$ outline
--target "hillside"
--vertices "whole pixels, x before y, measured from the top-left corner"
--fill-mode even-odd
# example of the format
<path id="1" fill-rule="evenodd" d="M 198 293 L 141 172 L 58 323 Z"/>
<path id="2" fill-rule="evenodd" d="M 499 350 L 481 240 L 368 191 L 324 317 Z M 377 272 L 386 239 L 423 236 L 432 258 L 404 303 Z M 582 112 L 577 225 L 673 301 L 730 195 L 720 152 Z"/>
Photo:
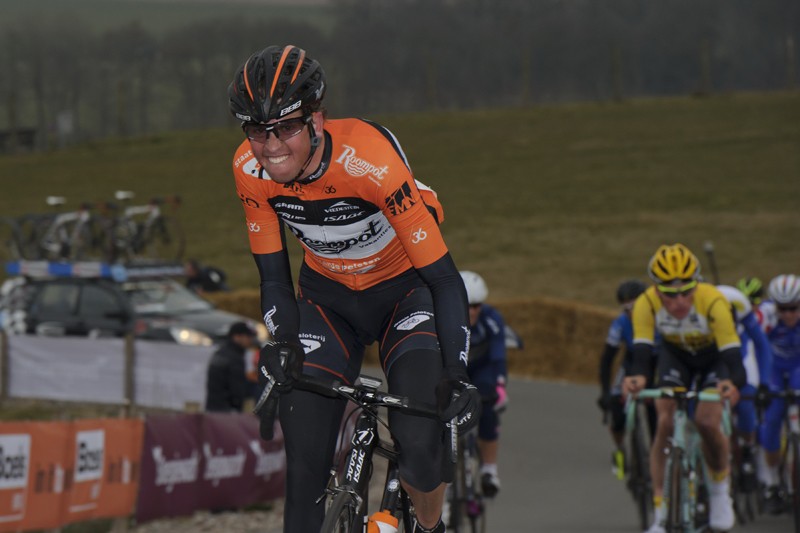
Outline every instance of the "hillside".
<path id="1" fill-rule="evenodd" d="M 800 271 L 800 249 L 795 244 L 800 221 L 800 92 L 630 101 L 619 104 L 578 104 L 493 111 L 371 117 L 388 126 L 399 137 L 418 179 L 437 190 L 447 212 L 443 232 L 459 267 L 481 271 L 491 286 L 490 300 L 549 296 L 611 306 L 616 283 L 627 277 L 643 277 L 648 257 L 661 242 L 683 241 L 705 261 L 703 242 L 713 240 L 723 281 L 732 282 L 746 273 L 768 278 L 783 271 Z M 242 134 L 234 129 L 190 131 L 141 139 L 104 142 L 59 152 L 0 157 L 0 214 L 15 215 L 43 208 L 45 194 L 65 195 L 73 201 L 109 199 L 115 189 L 132 189 L 141 197 L 179 192 L 185 200 L 180 215 L 190 237 L 189 254 L 226 270 L 234 288 L 256 287 L 258 279 L 248 250 L 242 212 L 234 192 L 229 162 Z"/>

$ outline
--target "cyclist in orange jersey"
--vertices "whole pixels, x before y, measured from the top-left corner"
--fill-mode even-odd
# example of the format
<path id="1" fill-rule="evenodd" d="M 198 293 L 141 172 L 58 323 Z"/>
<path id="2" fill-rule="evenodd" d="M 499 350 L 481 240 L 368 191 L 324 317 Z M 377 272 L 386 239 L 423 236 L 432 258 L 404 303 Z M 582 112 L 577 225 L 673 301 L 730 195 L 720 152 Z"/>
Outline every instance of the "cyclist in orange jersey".
<path id="1" fill-rule="evenodd" d="M 287 474 L 284 532 L 318 533 L 325 507 L 314 503 L 326 486 L 345 403 L 291 387 L 300 372 L 352 382 L 358 377 L 366 345 L 378 342 L 380 361 L 391 392 L 439 405 L 442 420 L 456 419 L 461 432 L 477 424 L 481 399 L 465 373 L 470 332 L 465 287 L 438 228 L 444 214 L 434 192 L 413 177 L 407 159 L 393 133 L 378 124 L 362 119 L 327 120 L 321 103 L 327 86 L 323 68 L 301 48 L 271 46 L 252 55 L 237 71 L 229 88 L 230 111 L 241 121 L 246 138 L 234 155 L 233 168 L 238 194 L 244 208 L 251 249 L 261 278 L 261 304 L 264 320 L 275 342 L 263 348 L 259 365 L 275 378 L 280 395 L 279 417 L 285 441 Z M 400 450 L 401 479 L 416 508 L 416 532 L 445 531 L 440 516 L 445 484 L 451 477 L 441 422 L 391 412 L 388 418 Z M 293 233 L 305 250 L 295 297 L 283 229 Z"/>

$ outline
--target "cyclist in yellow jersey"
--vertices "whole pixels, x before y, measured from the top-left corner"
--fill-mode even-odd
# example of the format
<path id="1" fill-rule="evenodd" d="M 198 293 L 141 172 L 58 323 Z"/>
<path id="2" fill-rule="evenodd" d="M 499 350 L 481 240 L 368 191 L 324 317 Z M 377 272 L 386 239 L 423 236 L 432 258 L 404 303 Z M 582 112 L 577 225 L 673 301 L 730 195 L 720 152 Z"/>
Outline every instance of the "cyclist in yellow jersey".
<path id="1" fill-rule="evenodd" d="M 714 285 L 700 282 L 700 265 L 695 255 L 682 244 L 662 245 L 650 260 L 648 273 L 656 284 L 648 288 L 635 302 L 632 316 L 634 333 L 632 365 L 623 383 L 623 394 L 635 393 L 646 386 L 651 364 L 656 330 L 663 337 L 657 356 L 656 385 L 667 388 L 678 387 L 692 388 L 695 382 L 700 389 L 717 388 L 723 397 L 735 403 L 738 398 L 738 389 L 747 381 L 741 358 L 740 345 L 729 303 Z M 694 422 L 704 442 L 703 450 L 710 472 L 710 528 L 717 530 L 728 530 L 734 525 L 735 519 L 729 492 L 728 439 L 720 429 L 723 405 L 713 402 L 704 402 L 697 405 Z M 674 401 L 662 399 L 656 401 L 658 423 L 650 458 L 656 514 L 654 523 L 647 533 L 664 533 L 663 486 L 667 439 L 673 432 Z"/>

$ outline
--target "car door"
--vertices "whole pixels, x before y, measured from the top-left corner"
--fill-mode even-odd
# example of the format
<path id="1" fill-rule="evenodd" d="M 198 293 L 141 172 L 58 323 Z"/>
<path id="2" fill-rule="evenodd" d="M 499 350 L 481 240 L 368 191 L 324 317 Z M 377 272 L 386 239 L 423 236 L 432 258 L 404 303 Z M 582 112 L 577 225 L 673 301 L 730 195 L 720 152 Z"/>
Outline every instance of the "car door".
<path id="1" fill-rule="evenodd" d="M 132 312 L 128 307 L 120 291 L 114 289 L 112 285 L 101 283 L 87 283 L 82 286 L 78 308 L 78 314 L 80 318 L 83 334 L 94 337 L 122 336 L 131 328 Z"/>
<path id="2" fill-rule="evenodd" d="M 59 281 L 40 283 L 38 289 L 31 305 L 27 328 L 29 332 L 44 335 L 52 335 L 81 334 L 82 327 L 80 318 L 77 312 L 78 303 L 80 296 L 80 286 L 67 280 Z"/>

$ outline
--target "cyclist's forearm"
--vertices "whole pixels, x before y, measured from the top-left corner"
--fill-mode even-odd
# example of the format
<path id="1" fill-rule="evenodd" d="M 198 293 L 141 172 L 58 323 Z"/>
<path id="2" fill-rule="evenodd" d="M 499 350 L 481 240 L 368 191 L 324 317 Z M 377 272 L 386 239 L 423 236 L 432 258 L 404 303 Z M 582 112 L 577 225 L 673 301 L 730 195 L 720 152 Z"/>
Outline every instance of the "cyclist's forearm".
<path id="1" fill-rule="evenodd" d="M 756 360 L 759 372 L 759 376 L 764 376 L 760 379 L 764 382 L 772 375 L 772 353 L 769 342 L 765 334 L 764 334 L 753 313 L 751 313 L 744 318 L 743 322 L 746 334 L 753 342 L 755 350 Z"/>
<path id="2" fill-rule="evenodd" d="M 262 318 L 274 340 L 279 341 L 297 341 L 299 329 L 299 313 L 293 287 L 288 258 L 284 251 L 268 254 L 254 254 L 254 258 L 258 268 L 261 281 L 260 285 Z"/>
<path id="3" fill-rule="evenodd" d="M 742 388 L 747 382 L 747 375 L 742 360 L 741 351 L 739 347 L 728 348 L 720 352 L 720 357 L 727 368 L 729 373 L 728 377 L 737 388 Z M 720 376 L 724 378 L 726 376 Z"/>
<path id="4" fill-rule="evenodd" d="M 441 348 L 444 366 L 456 372 L 466 374 L 467 356 L 469 345 L 469 325 L 467 297 L 463 281 L 449 253 L 429 265 L 416 270 L 429 287 L 432 294 L 435 313 L 436 327 Z"/>
<path id="5" fill-rule="evenodd" d="M 630 370 L 626 374 L 632 376 L 640 375 L 647 376 L 651 376 L 652 372 L 653 346 L 645 343 L 634 343 L 632 349 L 632 361 Z"/>
<path id="6" fill-rule="evenodd" d="M 601 358 L 599 370 L 599 378 L 601 387 L 603 394 L 607 394 L 610 392 L 611 370 L 614 358 L 618 350 L 617 347 L 612 346 L 606 342 Z"/>

